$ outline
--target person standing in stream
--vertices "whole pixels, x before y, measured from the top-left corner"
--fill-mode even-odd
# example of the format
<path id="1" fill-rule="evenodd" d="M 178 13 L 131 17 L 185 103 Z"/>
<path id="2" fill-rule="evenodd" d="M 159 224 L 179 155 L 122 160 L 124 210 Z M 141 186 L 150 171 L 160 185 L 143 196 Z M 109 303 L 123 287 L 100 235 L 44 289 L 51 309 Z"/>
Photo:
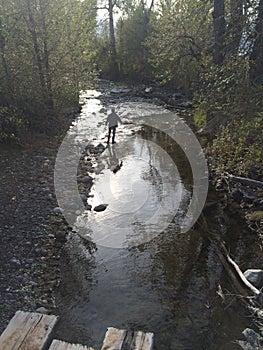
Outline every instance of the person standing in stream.
<path id="1" fill-rule="evenodd" d="M 115 111 L 115 108 L 113 107 L 111 108 L 111 112 L 108 116 L 106 121 L 106 125 L 108 124 L 109 129 L 108 130 L 108 136 L 107 143 L 111 142 L 110 141 L 111 133 L 112 131 L 112 144 L 116 143 L 115 142 L 115 139 L 116 129 L 118 126 L 118 122 L 122 123 L 120 118 Z"/>

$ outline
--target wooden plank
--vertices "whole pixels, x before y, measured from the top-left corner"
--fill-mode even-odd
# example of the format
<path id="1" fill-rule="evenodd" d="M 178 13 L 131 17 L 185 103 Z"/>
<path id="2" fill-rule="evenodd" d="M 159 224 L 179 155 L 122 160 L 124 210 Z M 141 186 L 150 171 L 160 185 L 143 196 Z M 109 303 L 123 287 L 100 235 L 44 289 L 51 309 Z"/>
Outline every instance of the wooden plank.
<path id="1" fill-rule="evenodd" d="M 79 344 L 71 344 L 63 341 L 57 340 L 53 340 L 53 341 L 49 350 L 94 350 L 93 348 L 84 346 Z"/>
<path id="2" fill-rule="evenodd" d="M 9 323 L 7 327 L 0 337 L 0 350 L 47 350 L 51 342 L 51 337 L 52 331 L 58 320 L 58 317 L 51 315 L 46 315 L 38 313 L 33 313 L 18 311 L 16 313 Z"/>
<path id="3" fill-rule="evenodd" d="M 106 333 L 101 350 L 121 350 L 122 345 L 125 337 L 126 332 L 125 330 L 121 330 L 111 327 L 109 327 Z"/>
<path id="4" fill-rule="evenodd" d="M 131 331 L 121 330 L 111 327 L 107 330 L 101 350 L 152 350 L 153 346 L 153 333 L 145 333 L 141 331 Z"/>
<path id="5" fill-rule="evenodd" d="M 142 350 L 152 350 L 153 346 L 153 333 L 144 333 L 140 331 L 138 331 L 136 335 L 135 333 L 135 349 Z"/>

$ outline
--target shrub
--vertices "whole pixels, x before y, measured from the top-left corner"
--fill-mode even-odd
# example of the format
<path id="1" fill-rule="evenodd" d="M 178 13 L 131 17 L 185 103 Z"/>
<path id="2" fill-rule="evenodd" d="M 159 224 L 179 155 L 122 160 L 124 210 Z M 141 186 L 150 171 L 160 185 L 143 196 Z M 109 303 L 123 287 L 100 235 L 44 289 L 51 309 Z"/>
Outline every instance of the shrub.
<path id="1" fill-rule="evenodd" d="M 240 117 L 235 117 L 222 128 L 220 134 L 212 143 L 208 150 L 208 154 L 211 160 L 212 168 L 219 175 L 225 172 L 235 173 L 235 175 L 251 177 L 251 178 L 258 179 L 262 176 L 263 170 L 263 113 L 259 113 L 254 117 L 250 118 Z"/>

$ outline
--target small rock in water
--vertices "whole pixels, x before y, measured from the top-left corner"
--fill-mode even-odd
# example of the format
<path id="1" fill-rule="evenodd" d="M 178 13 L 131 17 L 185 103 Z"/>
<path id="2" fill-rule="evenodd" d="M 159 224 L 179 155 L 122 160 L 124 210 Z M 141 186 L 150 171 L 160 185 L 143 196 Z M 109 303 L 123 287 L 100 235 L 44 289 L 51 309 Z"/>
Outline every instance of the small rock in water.
<path id="1" fill-rule="evenodd" d="M 80 196 L 84 204 L 88 203 L 87 202 L 87 196 L 85 194 L 81 194 Z"/>
<path id="2" fill-rule="evenodd" d="M 86 206 L 86 210 L 89 210 L 89 212 L 92 208 L 92 206 L 88 204 Z"/>
<path id="3" fill-rule="evenodd" d="M 102 107 L 99 111 L 99 113 L 105 113 L 103 114 L 107 113 L 107 109 L 103 107 L 103 109 Z"/>
<path id="4" fill-rule="evenodd" d="M 103 211 L 107 208 L 108 204 L 101 204 L 99 205 L 95 207 L 94 206 L 94 211 L 99 212 Z"/>
<path id="5" fill-rule="evenodd" d="M 95 147 L 98 149 L 105 149 L 105 146 L 101 143 L 100 143 Z"/>
<path id="6" fill-rule="evenodd" d="M 256 287 L 259 288 L 261 288 L 263 284 L 263 270 L 259 269 L 249 269 L 244 272 L 244 275 L 248 281 Z"/>
<path id="7" fill-rule="evenodd" d="M 88 175 L 83 177 L 80 179 L 80 183 L 81 182 L 85 184 L 87 184 L 90 183 L 88 184 L 92 183 L 93 179 L 93 178 Z"/>

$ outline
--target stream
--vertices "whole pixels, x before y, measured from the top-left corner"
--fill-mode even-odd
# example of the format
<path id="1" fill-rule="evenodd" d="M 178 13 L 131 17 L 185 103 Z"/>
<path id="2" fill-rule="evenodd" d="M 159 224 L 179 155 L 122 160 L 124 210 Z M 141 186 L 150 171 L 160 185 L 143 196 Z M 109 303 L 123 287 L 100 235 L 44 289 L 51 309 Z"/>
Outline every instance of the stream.
<path id="1" fill-rule="evenodd" d="M 167 112 L 164 108 L 148 101 L 118 101 L 113 99 L 108 102 L 107 109 L 114 105 L 123 122 L 117 129 L 116 144 L 108 146 L 97 159 L 92 176 L 94 181 L 88 202 L 92 207 L 104 203 L 108 204 L 106 210 L 101 212 L 89 211 L 79 212 L 75 221 L 75 229 L 65 245 L 61 259 L 61 284 L 56 295 L 60 319 L 56 336 L 66 341 L 85 344 L 100 349 L 107 327 L 148 331 L 154 332 L 154 350 L 220 350 L 230 350 L 241 349 L 234 341 L 242 338 L 242 331 L 249 326 L 249 319 L 234 297 L 231 303 L 225 303 L 216 293 L 219 283 L 225 291 L 231 287 L 214 250 L 204 236 L 200 225 L 192 225 L 192 229 L 182 232 L 181 228 L 186 217 L 193 190 L 193 176 L 189 162 L 181 148 L 163 131 L 145 124 L 147 118 L 155 119 L 157 126 Z M 258 249 L 250 231 L 231 214 L 220 212 L 220 204 L 224 197 L 212 189 L 208 192 L 204 213 L 205 219 L 214 230 L 218 230 L 236 258 L 247 269 Z M 77 145 L 100 144 L 106 145 L 105 110 L 99 91 L 87 91 L 82 94 L 83 109 L 69 131 L 71 137 Z M 115 174 L 112 170 L 121 162 L 121 166 Z"/>

